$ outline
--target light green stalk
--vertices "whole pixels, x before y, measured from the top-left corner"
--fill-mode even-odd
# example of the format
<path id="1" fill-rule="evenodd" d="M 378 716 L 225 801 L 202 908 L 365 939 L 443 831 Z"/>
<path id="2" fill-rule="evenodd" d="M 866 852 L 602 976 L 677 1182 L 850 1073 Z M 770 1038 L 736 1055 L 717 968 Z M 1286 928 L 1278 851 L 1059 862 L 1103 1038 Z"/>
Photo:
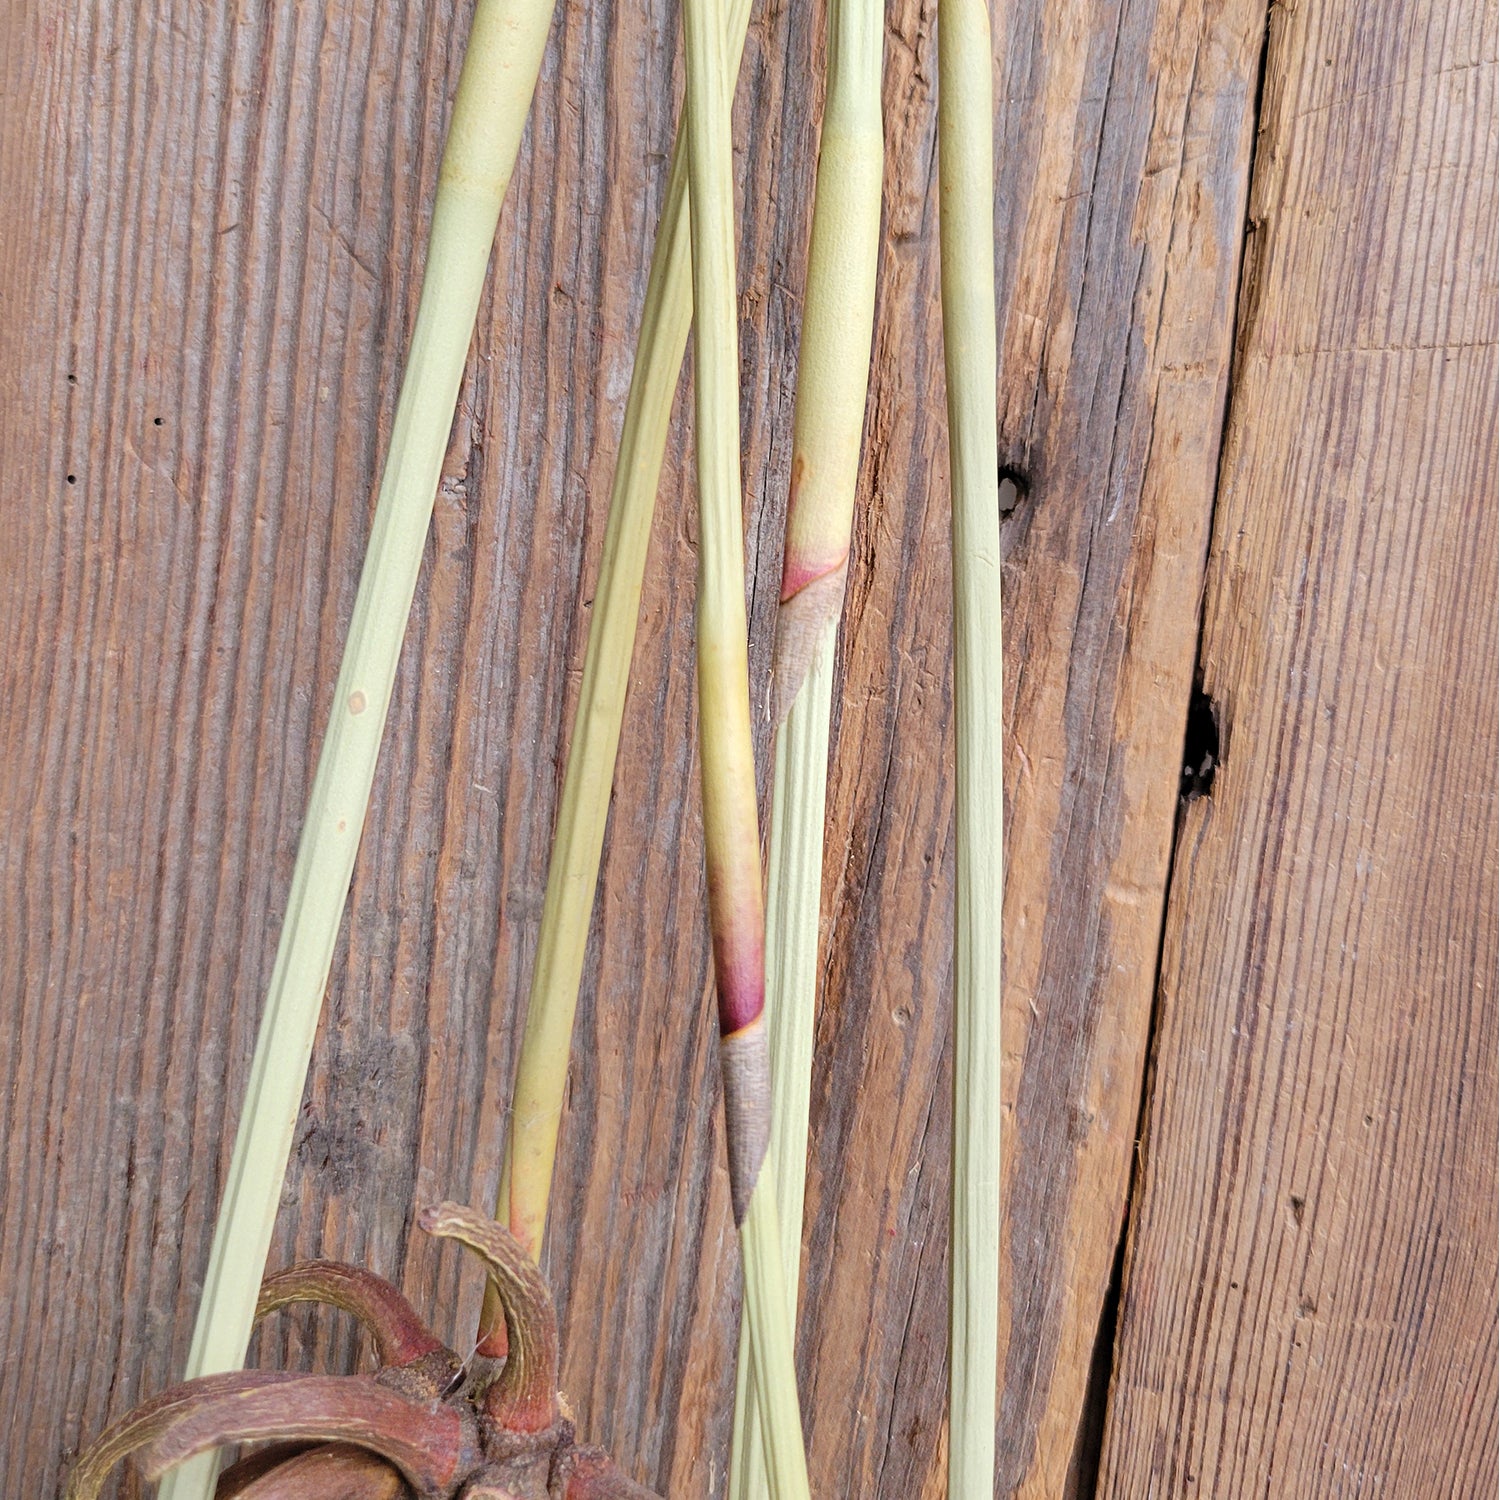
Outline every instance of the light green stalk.
<path id="1" fill-rule="evenodd" d="M 788 1286 L 782 1270 L 782 1244 L 778 1224 L 774 1165 L 767 1159 L 754 1188 L 745 1217 L 740 1225 L 745 1309 L 753 1371 L 760 1403 L 760 1442 L 767 1494 L 775 1500 L 808 1500 L 809 1485 L 795 1371 Z"/>
<path id="2" fill-rule="evenodd" d="M 779 730 L 776 749 L 767 917 L 767 1004 L 772 1090 L 772 1118 L 768 1165 L 776 1177 L 782 1278 L 788 1303 L 783 1335 L 794 1342 L 803 1212 L 818 948 L 824 817 L 835 625 L 829 627 L 828 648 L 817 652 L 789 715 Z M 758 1500 L 768 1494 L 760 1389 L 750 1355 L 752 1306 L 748 1293 L 742 1310 L 728 1494 L 731 1500 Z"/>
<path id="3" fill-rule="evenodd" d="M 991 1495 L 994 1480 L 1000 1243 L 1001 937 L 1003 882 L 1001 582 L 999 542 L 993 215 L 993 98 L 990 24 L 986 0 L 939 0 L 939 130 L 941 283 L 951 471 L 956 729 L 956 815 L 954 1111 L 952 1164 L 949 1496 L 955 1500 Z"/>
<path id="4" fill-rule="evenodd" d="M 765 1159 L 770 1125 L 769 1069 L 764 1026 L 764 915 L 750 714 L 739 454 L 739 397 L 730 97 L 722 0 L 685 0 L 686 110 L 691 198 L 691 248 L 695 318 L 695 438 L 700 519 L 697 618 L 698 695 L 705 858 L 721 1037 L 721 1068 L 732 1203 L 741 1241 L 757 1386 L 765 1393 L 764 1447 L 772 1495 L 778 1500 L 806 1500 L 808 1487 L 776 1210 L 774 1170 Z"/>
<path id="5" fill-rule="evenodd" d="M 187 1378 L 240 1368 L 248 1341 L 321 1005 L 366 811 L 392 688 L 498 217 L 527 117 L 550 23 L 552 0 L 478 0 L 439 175 L 421 297 L 366 556 L 292 878 L 291 888 L 186 1369 Z M 164 1500 L 207 1500 L 218 1462 L 212 1453 L 175 1470 L 159 1491 Z"/>
<path id="6" fill-rule="evenodd" d="M 774 672 L 778 731 L 771 836 L 767 949 L 767 1002 L 773 1093 L 770 1157 L 776 1173 L 783 1273 L 789 1289 L 788 1337 L 794 1336 L 806 1162 L 834 644 L 844 598 L 867 388 L 878 256 L 883 149 L 880 103 L 883 13 L 879 0 L 830 0 L 828 89 L 821 134 L 794 422 L 792 472 Z M 733 1500 L 761 1500 L 768 1488 L 762 1456 L 759 1388 L 745 1353 L 748 1315 L 742 1322 L 729 1493 Z"/>
<path id="7" fill-rule="evenodd" d="M 637 622 L 646 556 L 672 406 L 692 319 L 691 263 L 687 206 L 688 176 L 684 134 L 679 131 L 671 159 L 666 197 L 653 255 L 611 495 L 576 717 L 566 764 L 512 1103 L 513 1110 L 496 1211 L 534 1258 L 540 1255 L 557 1144 L 576 1007 L 596 886 Z M 724 44 L 737 74 L 750 14 L 750 0 L 732 0 Z M 498 1304 L 488 1297 L 482 1323 L 486 1335 L 498 1332 Z"/>

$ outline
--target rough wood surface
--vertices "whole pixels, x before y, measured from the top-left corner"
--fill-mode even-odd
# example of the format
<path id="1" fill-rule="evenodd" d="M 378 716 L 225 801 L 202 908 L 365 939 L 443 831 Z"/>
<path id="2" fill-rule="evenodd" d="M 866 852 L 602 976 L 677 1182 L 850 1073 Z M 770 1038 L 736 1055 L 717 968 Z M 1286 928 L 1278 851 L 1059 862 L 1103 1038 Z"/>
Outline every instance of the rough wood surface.
<path id="1" fill-rule="evenodd" d="M 433 177 L 467 13 L 463 0 L 13 5 L 0 23 L 0 1493 L 55 1496 L 71 1452 L 181 1367 L 411 320 Z M 1260 0 L 1021 0 L 996 10 L 1002 460 L 1030 482 L 1005 527 L 1009 678 L 1005 1231 L 1001 1493 L 1090 1493 L 1097 1438 L 1094 1354 L 1125 1217 L 1215 488 L 1266 14 Z M 401 1280 L 460 1341 L 479 1309 L 456 1253 L 411 1243 L 424 1203 L 490 1199 L 604 508 L 680 80 L 670 0 L 564 7 L 504 216 L 317 1049 L 273 1261 L 311 1254 L 351 1257 Z M 939 1494 L 943 1467 L 950 909 L 946 445 L 937 318 L 933 0 L 892 0 L 887 13 L 887 199 L 861 517 L 842 649 L 800 1343 L 814 1485 L 824 1495 Z M 587 1435 L 674 1496 L 722 1493 L 736 1327 L 736 1266 L 718 1117 L 691 720 L 694 522 L 684 475 L 686 406 L 673 431 L 625 732 L 546 1257 L 563 1313 L 564 1383 Z M 756 12 L 736 111 L 752 666 L 764 683 L 777 579 L 820 74 L 821 8 L 779 1 Z M 1315 252 L 1355 257 L 1384 248 L 1373 305 L 1413 348 L 1370 354 L 1363 323 L 1327 334 L 1324 380 L 1372 379 L 1388 359 L 1426 360 L 1427 397 L 1480 385 L 1476 349 L 1422 351 L 1393 309 L 1426 307 L 1399 233 L 1431 233 L 1432 325 L 1493 291 L 1493 225 L 1431 213 L 1364 221 L 1345 243 L 1341 197 L 1285 190 L 1326 237 Z M 1493 181 L 1493 138 L 1391 132 L 1377 139 L 1406 203 L 1474 215 L 1474 180 Z M 353 1367 L 360 1350 L 335 1317 L 288 1315 L 255 1357 Z M 1330 407 L 1267 398 L 1285 424 L 1266 435 L 1307 465 L 1322 461 Z M 1243 745 L 1246 702 L 1274 718 L 1288 683 L 1270 674 L 1224 688 Z M 1391 483 L 1459 472 L 1444 446 L 1412 446 Z M 1478 858 L 1480 813 L 1411 860 Z M 1493 928 L 1466 928 L 1477 946 L 1446 970 L 1451 984 L 1493 971 Z M 1340 118 L 1283 102 L 1281 151 Z M 1310 1163 L 1326 1148 L 1316 1109 L 1279 1124 Z M 1462 574 L 1429 607 L 1434 671 Z M 1179 864 L 1176 922 L 1215 887 Z M 1280 521 L 1284 488 L 1248 487 L 1237 504 Z M 1393 34 L 1367 22 L 1339 79 Z M 1493 819 L 1492 753 L 1466 785 Z M 1387 600 L 1388 654 L 1406 649 L 1409 617 Z M 1254 431 L 1238 402 L 1236 463 L 1249 475 Z M 1122 1453 L 1135 1428 L 1118 1386 L 1112 1441 Z M 1214 1100 L 1180 1107 L 1182 1151 Z M 1457 142 L 1450 158 L 1403 155 L 1413 140 Z M 1139 1299 L 1150 1222 L 1137 1233 L 1131 1297 Z"/>
<path id="2" fill-rule="evenodd" d="M 1310 0 L 1273 13 L 1231 413 L 1209 575 L 1201 671 L 1222 716 L 1224 759 L 1211 798 L 1191 803 L 1182 821 L 1167 924 L 1144 1168 L 1126 1268 L 1102 1495 L 1482 1496 L 1496 1491 L 1496 359 L 1496 12 L 1483 0 L 1356 6 Z"/>

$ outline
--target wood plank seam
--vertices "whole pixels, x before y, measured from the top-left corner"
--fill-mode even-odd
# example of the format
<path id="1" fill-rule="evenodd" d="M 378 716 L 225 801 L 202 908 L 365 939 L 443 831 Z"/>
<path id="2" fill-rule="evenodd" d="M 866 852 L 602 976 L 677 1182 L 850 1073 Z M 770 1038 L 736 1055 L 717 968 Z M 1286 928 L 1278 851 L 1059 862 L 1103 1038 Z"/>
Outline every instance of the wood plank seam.
<path id="1" fill-rule="evenodd" d="M 1146 1030 L 1145 1066 L 1141 1074 L 1137 1119 L 1124 1209 L 1120 1220 L 1110 1287 L 1101 1309 L 1088 1395 L 1080 1414 L 1078 1447 L 1073 1463 L 1070 1495 L 1080 1500 L 1096 1500 L 1102 1465 L 1106 1420 L 1116 1368 L 1120 1310 L 1138 1204 L 1143 1169 L 1150 1144 L 1150 1125 L 1162 991 L 1162 975 L 1169 910 L 1188 798 L 1185 792 L 1173 804 L 1171 837 L 1151 989 L 1152 999 Z M 1242 315 L 1251 268 L 1253 225 L 1247 221 L 1241 243 L 1232 322 L 1236 332 L 1218 443 L 1219 458 L 1207 526 L 1205 561 L 1212 550 L 1224 472 L 1226 448 L 1237 397 L 1243 357 Z M 1258 163 L 1261 125 L 1274 13 L 1283 0 L 1269 0 L 1263 29 L 1252 110 L 1251 192 Z M 1183 709 L 1185 743 L 1192 697 L 1202 692 L 1202 659 L 1205 623 L 1202 590 L 1196 600 L 1196 622 L 1191 691 Z M 1222 762 L 1227 752 L 1228 734 L 1221 731 L 1215 764 Z M 1209 698 L 1210 710 L 1219 726 L 1219 707 Z M 1184 773 L 1190 761 L 1185 747 Z"/>
<path id="2" fill-rule="evenodd" d="M 1265 138 L 1257 147 L 1234 385 L 1226 426 L 1198 670 L 1231 699 L 1224 733 L 1247 736 L 1230 760 L 1232 811 L 1200 810 L 1175 838 L 1145 1131 L 1171 1116 L 1137 1163 L 1102 1488 L 1113 1493 L 1342 1494 L 1373 1489 L 1421 1496 L 1491 1492 L 1495 1482 L 1493 754 L 1469 758 L 1468 734 L 1493 750 L 1493 593 L 1485 573 L 1493 554 L 1494 12 L 1407 4 L 1368 20 L 1317 3 L 1270 12 Z M 1263 405 L 1296 360 L 1316 362 L 1321 384 L 1293 386 L 1309 405 L 1278 473 Z M 1392 913 L 1360 942 L 1360 905 L 1339 932 L 1316 925 L 1376 871 Z M 1366 725 L 1360 713 L 1403 669 L 1445 691 Z M 1442 789 L 1416 850 L 1401 843 L 1403 774 Z M 1422 731 L 1454 714 L 1465 725 L 1465 761 L 1434 748 Z M 1427 889 L 1461 861 L 1478 862 L 1437 913 L 1426 908 Z M 1351 843 L 1359 857 L 1317 879 L 1327 856 L 1307 829 Z M 1424 1029 L 1443 1038 L 1420 1084 L 1407 1076 Z M 1311 1062 L 1324 1047 L 1333 1052 L 1321 1095 L 1304 1100 Z M 1478 660 L 1478 689 L 1453 681 L 1454 660 Z M 1428 1115 L 1444 1135 L 1436 1159 L 1422 1159 Z M 1411 198 L 1438 158 L 1444 192 Z M 1391 1057 L 1387 1077 L 1361 1077 L 1363 1058 Z M 1195 1222 L 1192 1195 L 1208 1186 L 1215 1211 Z M 1281 901 L 1307 903 L 1314 921 L 1271 909 Z M 1473 1265 L 1470 1281 L 1442 1273 L 1442 1260 Z M 1421 630 L 1407 600 L 1436 600 Z M 1479 1126 L 1448 1144 L 1455 1112 Z M 1210 1182 L 1193 1137 L 1211 1135 Z M 1467 299 L 1426 295 L 1469 279 Z M 1207 1095 L 1201 1116 L 1182 1115 L 1196 1087 Z M 1359 324 L 1323 337 L 1334 312 Z M 1402 1107 L 1383 1139 L 1365 1135 Z M 1321 985 L 1344 1007 L 1325 1015 Z M 1433 660 L 1433 638 L 1460 648 Z M 1412 354 L 1443 354 L 1428 370 Z"/>

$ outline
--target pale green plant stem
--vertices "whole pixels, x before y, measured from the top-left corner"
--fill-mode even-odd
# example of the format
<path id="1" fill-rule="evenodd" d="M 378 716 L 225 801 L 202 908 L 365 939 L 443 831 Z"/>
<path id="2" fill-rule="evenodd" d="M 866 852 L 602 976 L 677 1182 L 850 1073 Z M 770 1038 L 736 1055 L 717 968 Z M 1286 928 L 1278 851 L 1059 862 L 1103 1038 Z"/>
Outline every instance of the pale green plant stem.
<path id="1" fill-rule="evenodd" d="M 772 1495 L 778 1500 L 806 1500 L 808 1487 L 775 1199 L 774 1170 L 766 1159 L 770 1104 L 764 1023 L 764 912 L 750 712 L 739 455 L 739 393 L 730 96 L 722 0 L 683 0 L 695 335 L 695 439 L 700 520 L 697 615 L 698 696 L 705 859 L 721 1032 L 721 1063 L 731 1194 L 740 1234 L 757 1385 L 765 1394 L 764 1447 Z"/>
<path id="2" fill-rule="evenodd" d="M 954 972 L 954 1109 L 952 1167 L 950 1359 L 950 1434 L 948 1496 L 955 1500 L 991 1495 L 994 1483 L 1000 1240 L 1001 1063 L 1000 1034 L 1003 887 L 1002 678 L 993 218 L 993 97 L 990 25 L 986 0 L 939 0 L 939 89 L 940 259 L 952 494 L 956 747 L 956 858 Z"/>
<path id="3" fill-rule="evenodd" d="M 794 1337 L 806 1164 L 834 647 L 844 594 L 867 391 L 879 241 L 883 140 L 880 100 L 884 10 L 878 0 L 829 0 L 828 86 L 821 134 L 799 364 L 786 547 L 775 665 L 776 704 L 786 715 L 778 730 L 771 830 L 767 947 L 767 1008 L 773 1093 L 770 1157 L 777 1176 L 783 1272 L 789 1291 L 787 1333 Z M 768 1491 L 762 1455 L 760 1385 L 746 1351 L 749 1303 L 742 1321 L 729 1491 L 732 1500 L 760 1500 Z"/>
<path id="4" fill-rule="evenodd" d="M 420 300 L 361 578 L 295 863 L 289 897 L 217 1224 L 186 1372 L 188 1378 L 240 1368 L 248 1341 L 321 1006 L 366 812 L 394 679 L 498 217 L 527 117 L 550 23 L 552 0 L 478 0 L 439 174 Z M 173 1471 L 159 1492 L 167 1500 L 208 1500 L 218 1462 L 210 1453 Z"/>
<path id="5" fill-rule="evenodd" d="M 791 1330 L 790 1291 L 782 1270 L 782 1245 L 777 1213 L 775 1167 L 767 1158 L 752 1194 L 748 1211 L 740 1226 L 745 1307 L 756 1389 L 760 1395 L 760 1442 L 768 1494 L 775 1500 L 807 1500 L 809 1490 Z"/>
<path id="6" fill-rule="evenodd" d="M 512 1102 L 512 1112 L 496 1212 L 535 1259 L 540 1256 L 557 1145 L 575 1013 L 598 874 L 638 618 L 643 576 L 671 411 L 693 317 L 686 142 L 680 129 L 671 158 L 666 196 L 653 255 L 614 476 L 576 716 L 566 764 Z M 724 44 L 737 74 L 748 25 L 751 0 L 732 0 Z M 487 1337 L 498 1330 L 498 1303 L 488 1296 L 481 1325 Z"/>
<path id="7" fill-rule="evenodd" d="M 772 1083 L 772 1121 L 768 1162 L 776 1175 L 783 1278 L 788 1302 L 787 1334 L 794 1337 L 804 1195 L 817 971 L 824 818 L 836 620 L 825 627 L 825 639 L 777 736 L 768 878 L 767 931 L 767 1011 Z M 767 1495 L 759 1389 L 750 1355 L 750 1302 L 747 1296 L 742 1311 L 728 1495 L 734 1500 Z"/>

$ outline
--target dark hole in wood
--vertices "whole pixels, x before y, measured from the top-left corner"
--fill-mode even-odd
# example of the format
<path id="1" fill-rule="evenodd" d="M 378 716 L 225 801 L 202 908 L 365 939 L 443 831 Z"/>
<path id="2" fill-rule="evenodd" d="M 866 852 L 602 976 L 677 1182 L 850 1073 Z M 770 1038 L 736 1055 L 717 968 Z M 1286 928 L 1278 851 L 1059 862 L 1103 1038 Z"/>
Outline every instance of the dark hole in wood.
<path id="1" fill-rule="evenodd" d="M 1189 703 L 1182 766 L 1180 794 L 1186 801 L 1210 795 L 1221 760 L 1221 744 L 1218 705 L 1196 684 Z"/>
<path id="2" fill-rule="evenodd" d="M 66 474 L 66 482 L 68 485 L 72 485 L 76 484 L 76 475 L 72 473 Z"/>
<path id="3" fill-rule="evenodd" d="M 1030 481 L 1024 473 L 1013 466 L 1001 464 L 998 471 L 999 489 L 999 513 L 1002 521 L 1011 516 L 1029 495 Z"/>

